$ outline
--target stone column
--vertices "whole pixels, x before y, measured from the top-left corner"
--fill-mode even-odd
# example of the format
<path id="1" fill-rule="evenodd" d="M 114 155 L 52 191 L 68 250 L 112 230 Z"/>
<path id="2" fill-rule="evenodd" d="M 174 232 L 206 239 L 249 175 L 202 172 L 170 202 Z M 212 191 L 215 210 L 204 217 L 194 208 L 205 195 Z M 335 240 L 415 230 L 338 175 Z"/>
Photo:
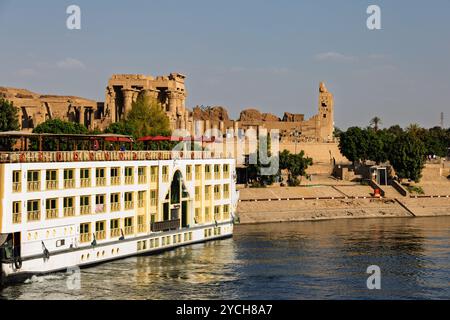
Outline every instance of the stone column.
<path id="1" fill-rule="evenodd" d="M 208 132 L 208 135 L 206 136 L 210 136 L 211 135 L 210 128 L 211 128 L 210 124 L 210 120 L 205 120 L 204 123 L 204 129 L 203 133 L 204 137 Z"/>
<path id="2" fill-rule="evenodd" d="M 122 91 L 124 99 L 123 113 L 122 116 L 125 117 L 127 113 L 131 110 L 132 106 L 134 90 L 130 89 L 122 89 Z"/>
<path id="3" fill-rule="evenodd" d="M 176 92 L 172 91 L 169 91 L 168 93 L 168 97 L 169 113 L 172 113 L 170 114 L 175 115 L 177 110 L 176 107 Z"/>

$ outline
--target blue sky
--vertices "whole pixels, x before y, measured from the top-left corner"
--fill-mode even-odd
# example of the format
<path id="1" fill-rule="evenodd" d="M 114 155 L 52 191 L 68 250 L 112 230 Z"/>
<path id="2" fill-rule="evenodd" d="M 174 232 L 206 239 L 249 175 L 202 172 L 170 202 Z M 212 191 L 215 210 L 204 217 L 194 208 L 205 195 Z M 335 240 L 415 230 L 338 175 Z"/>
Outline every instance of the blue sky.
<path id="1" fill-rule="evenodd" d="M 109 76 L 114 73 L 135 73 L 155 75 L 179 72 L 187 75 L 188 107 L 199 105 L 222 105 L 227 107 L 231 116 L 235 119 L 241 109 L 253 107 L 282 116 L 284 111 L 313 115 L 317 108 L 318 83 L 323 80 L 335 96 L 335 124 L 343 129 L 352 125 L 366 125 L 373 116 L 378 115 L 386 126 L 397 123 L 403 126 L 416 122 L 427 127 L 438 125 L 441 110 L 446 114 L 446 126 L 450 126 L 450 28 L 449 24 L 450 0 L 421 1 L 413 0 L 349 0 L 273 1 L 256 0 L 122 1 L 49 1 L 0 0 L 0 86 L 20 87 L 43 93 L 76 95 L 102 101 Z M 366 10 L 369 4 L 378 4 L 382 10 L 382 30 L 371 31 L 366 28 Z M 82 14 L 82 30 L 66 29 L 66 7 L 72 4 L 80 5 Z"/>

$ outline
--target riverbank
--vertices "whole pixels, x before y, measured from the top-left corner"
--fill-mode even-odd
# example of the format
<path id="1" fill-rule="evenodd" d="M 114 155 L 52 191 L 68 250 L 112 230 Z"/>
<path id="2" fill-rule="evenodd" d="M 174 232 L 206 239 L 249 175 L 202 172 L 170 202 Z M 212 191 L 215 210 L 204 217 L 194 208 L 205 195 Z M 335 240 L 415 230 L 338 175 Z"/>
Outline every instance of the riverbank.
<path id="1" fill-rule="evenodd" d="M 403 197 L 390 189 L 385 198 L 379 199 L 373 197 L 372 187 L 359 185 L 324 185 L 320 186 L 298 187 L 294 188 L 280 187 L 257 189 L 240 189 L 240 201 L 238 205 L 238 213 L 241 224 L 249 224 L 298 221 L 312 221 L 336 219 L 346 219 L 367 218 L 445 216 L 450 215 L 450 187 L 448 191 L 448 196 L 442 194 L 436 195 L 427 194 L 423 197 L 418 198 L 410 197 Z"/>

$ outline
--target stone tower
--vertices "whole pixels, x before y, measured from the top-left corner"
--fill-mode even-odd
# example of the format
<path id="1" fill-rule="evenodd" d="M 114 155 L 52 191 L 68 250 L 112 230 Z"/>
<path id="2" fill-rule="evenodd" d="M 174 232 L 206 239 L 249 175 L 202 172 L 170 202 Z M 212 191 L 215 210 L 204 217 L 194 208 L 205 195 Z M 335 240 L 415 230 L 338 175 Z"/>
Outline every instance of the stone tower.
<path id="1" fill-rule="evenodd" d="M 320 142 L 328 142 L 333 140 L 334 126 L 334 99 L 332 93 L 329 92 L 322 81 L 319 86 L 319 97 L 318 120 L 319 124 L 317 128 L 318 132 L 317 133 L 318 137 L 323 141 Z"/>

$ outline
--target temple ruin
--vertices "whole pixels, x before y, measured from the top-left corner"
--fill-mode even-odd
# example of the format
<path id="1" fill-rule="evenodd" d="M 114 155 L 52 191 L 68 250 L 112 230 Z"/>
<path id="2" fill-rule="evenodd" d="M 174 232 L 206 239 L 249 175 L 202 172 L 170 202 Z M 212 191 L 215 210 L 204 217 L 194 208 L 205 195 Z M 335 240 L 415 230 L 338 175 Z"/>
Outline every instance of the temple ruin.
<path id="1" fill-rule="evenodd" d="M 104 103 L 78 97 L 70 96 L 42 95 L 23 89 L 8 88 L 0 87 L 0 96 L 13 102 L 19 110 L 21 129 L 25 131 L 30 131 L 39 124 L 47 120 L 56 118 L 85 125 L 89 129 L 95 129 L 102 130 L 110 124 L 123 120 L 131 109 L 139 94 L 144 94 L 157 100 L 169 119 L 172 130 L 181 129 L 193 135 L 207 131 L 226 134 L 227 130 L 232 129 L 242 135 L 246 130 L 253 129 L 257 131 L 261 129 L 279 130 L 281 142 L 332 142 L 334 129 L 334 103 L 333 96 L 327 89 L 324 83 L 320 83 L 317 114 L 306 120 L 304 114 L 298 114 L 284 113 L 282 118 L 269 113 L 262 113 L 256 109 L 248 109 L 241 112 L 239 119 L 231 121 L 225 107 L 196 107 L 191 110 L 186 108 L 186 103 L 187 92 L 185 86 L 185 76 L 179 73 L 172 73 L 167 76 L 152 77 L 147 75 L 127 74 L 115 74 L 109 79 L 106 90 Z"/>

